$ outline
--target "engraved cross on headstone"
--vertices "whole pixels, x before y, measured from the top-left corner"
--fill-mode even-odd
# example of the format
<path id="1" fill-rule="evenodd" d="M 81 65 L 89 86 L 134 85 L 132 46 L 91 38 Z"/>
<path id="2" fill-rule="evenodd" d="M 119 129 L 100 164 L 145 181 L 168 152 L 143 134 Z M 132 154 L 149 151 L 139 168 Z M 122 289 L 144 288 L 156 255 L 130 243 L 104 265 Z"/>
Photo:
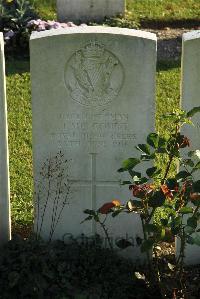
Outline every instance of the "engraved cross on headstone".
<path id="1" fill-rule="evenodd" d="M 91 179 L 73 179 L 69 180 L 70 184 L 71 182 L 73 186 L 76 185 L 80 187 L 90 186 L 91 188 L 90 197 L 91 195 L 91 208 L 94 210 L 96 210 L 96 203 L 97 199 L 96 192 L 96 187 L 98 186 L 103 187 L 108 186 L 112 187 L 117 185 L 120 186 L 121 182 L 121 180 L 98 180 L 96 175 L 96 171 L 97 163 L 96 164 L 97 157 L 97 153 L 90 153 L 91 161 Z M 96 232 L 96 224 L 93 220 L 92 229 L 93 234 L 97 233 Z"/>

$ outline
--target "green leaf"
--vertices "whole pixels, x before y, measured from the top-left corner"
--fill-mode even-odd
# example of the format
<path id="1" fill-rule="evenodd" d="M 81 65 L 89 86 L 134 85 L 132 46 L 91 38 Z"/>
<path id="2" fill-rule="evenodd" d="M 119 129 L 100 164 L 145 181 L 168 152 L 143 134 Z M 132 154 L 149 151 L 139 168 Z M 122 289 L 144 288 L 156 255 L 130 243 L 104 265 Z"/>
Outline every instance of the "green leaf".
<path id="1" fill-rule="evenodd" d="M 193 192 L 195 192 L 200 193 L 200 180 L 199 180 L 193 183 Z"/>
<path id="2" fill-rule="evenodd" d="M 194 244 L 198 246 L 200 246 L 200 236 L 197 232 L 196 234 L 192 235 L 193 243 Z"/>
<path id="3" fill-rule="evenodd" d="M 184 232 L 189 235 L 190 235 L 195 232 L 194 228 L 190 227 L 192 226 L 187 226 L 187 224 L 184 229 Z"/>
<path id="4" fill-rule="evenodd" d="M 161 218 L 160 221 L 162 225 L 163 227 L 164 225 L 164 227 L 168 225 L 168 219 L 164 218 Z"/>
<path id="5" fill-rule="evenodd" d="M 170 223 L 171 230 L 173 234 L 173 235 L 177 235 L 178 234 L 181 227 L 182 221 L 182 216 L 177 216 L 179 217 L 172 217 L 172 219 Z"/>
<path id="6" fill-rule="evenodd" d="M 141 178 L 140 178 L 137 176 L 133 176 L 132 178 L 134 183 L 137 183 L 135 184 L 140 183 Z"/>
<path id="7" fill-rule="evenodd" d="M 158 146 L 158 148 L 165 148 L 167 145 L 167 140 L 165 138 L 161 137 L 159 137 Z"/>
<path id="8" fill-rule="evenodd" d="M 145 224 L 144 227 L 146 232 L 150 233 L 154 233 L 159 232 L 160 229 L 154 224 Z"/>
<path id="9" fill-rule="evenodd" d="M 199 169 L 200 169 L 200 161 L 197 163 L 196 164 L 192 170 L 192 174 L 193 173 Z"/>
<path id="10" fill-rule="evenodd" d="M 164 204 L 165 200 L 165 196 L 163 192 L 161 191 L 157 191 L 149 198 L 149 202 L 148 202 L 150 207 L 154 207 L 155 208 L 160 207 Z"/>
<path id="11" fill-rule="evenodd" d="M 113 218 L 117 216 L 122 212 L 123 212 L 124 208 L 119 208 L 121 209 L 118 209 L 112 213 L 112 216 Z"/>
<path id="12" fill-rule="evenodd" d="M 147 137 L 147 143 L 154 148 L 157 148 L 158 146 L 159 138 L 158 134 L 154 133 L 150 133 Z"/>
<path id="13" fill-rule="evenodd" d="M 159 169 L 156 168 L 158 167 L 151 167 L 153 168 L 149 168 L 146 170 L 146 174 L 151 178 L 152 178 L 160 174 L 161 172 L 161 170 Z"/>
<path id="14" fill-rule="evenodd" d="M 149 239 L 144 241 L 143 242 L 140 249 L 141 249 L 142 254 L 143 253 L 147 251 L 151 250 L 154 244 L 154 240 L 153 239 Z"/>
<path id="15" fill-rule="evenodd" d="M 192 173 L 185 171 L 180 171 L 175 177 L 177 181 L 180 180 L 182 180 L 192 175 L 190 174 Z"/>
<path id="16" fill-rule="evenodd" d="M 117 171 L 121 173 L 122 172 L 128 171 L 127 170 L 123 168 L 119 168 Z"/>
<path id="17" fill-rule="evenodd" d="M 82 224 L 87 221 L 89 221 L 93 219 L 93 216 L 89 215 L 91 216 L 86 217 L 83 221 L 82 220 L 80 224 Z"/>
<path id="18" fill-rule="evenodd" d="M 120 184 L 123 185 L 131 185 L 133 183 L 129 181 L 124 181 Z"/>
<path id="19" fill-rule="evenodd" d="M 129 173 L 132 178 L 136 177 L 141 178 L 141 173 L 139 172 L 137 172 L 133 170 L 129 170 Z"/>
<path id="20" fill-rule="evenodd" d="M 136 176 L 135 176 L 132 178 L 134 183 L 139 184 L 143 184 L 149 181 L 148 180 L 146 177 L 141 177 L 143 178 Z"/>
<path id="21" fill-rule="evenodd" d="M 142 177 L 140 180 L 140 184 L 144 184 L 149 181 L 148 180 L 146 177 Z"/>
<path id="22" fill-rule="evenodd" d="M 194 167 L 194 162 L 190 159 L 186 159 L 184 160 L 183 160 L 181 164 L 184 165 L 191 166 L 189 167 Z"/>
<path id="23" fill-rule="evenodd" d="M 180 209 L 179 212 L 179 213 L 184 214 L 194 213 L 193 212 L 193 208 L 191 207 L 184 207 Z"/>
<path id="24" fill-rule="evenodd" d="M 194 229 L 196 229 L 197 225 L 197 221 L 196 217 L 193 216 L 193 217 L 188 218 L 187 221 L 187 225 L 193 228 Z"/>
<path id="25" fill-rule="evenodd" d="M 93 216 L 97 214 L 96 213 L 94 210 L 87 209 L 83 211 L 85 212 L 83 213 L 88 214 Z"/>
<path id="26" fill-rule="evenodd" d="M 159 154 L 168 153 L 168 152 L 167 148 L 161 147 L 157 149 L 156 152 L 157 153 Z"/>
<path id="27" fill-rule="evenodd" d="M 145 144 L 138 144 L 138 146 L 136 146 L 136 150 L 137 149 L 142 152 L 148 155 L 150 155 L 151 154 L 149 145 Z"/>
<path id="28" fill-rule="evenodd" d="M 191 236 L 187 236 L 187 240 L 186 240 L 188 244 L 189 244 L 193 245 L 194 243 L 194 238 Z"/>
<path id="29" fill-rule="evenodd" d="M 176 186 L 178 186 L 177 180 L 174 178 L 170 178 L 166 180 L 166 184 L 167 186 L 170 190 L 174 190 Z"/>
<path id="30" fill-rule="evenodd" d="M 143 161 L 147 161 L 155 159 L 156 156 L 155 153 L 150 154 L 152 155 L 147 155 L 145 154 L 141 155 L 141 160 Z"/>
<path id="31" fill-rule="evenodd" d="M 142 208 L 143 206 L 141 201 L 135 200 L 129 200 L 127 203 L 127 208 L 131 211 L 135 209 Z"/>
<path id="32" fill-rule="evenodd" d="M 194 107 L 194 108 L 187 112 L 187 117 L 193 117 L 196 113 L 200 112 L 200 107 L 198 106 L 199 107 Z"/>
<path id="33" fill-rule="evenodd" d="M 127 170 L 132 169 L 141 162 L 140 161 L 140 160 L 136 158 L 130 158 L 122 162 L 123 169 Z"/>
<path id="34" fill-rule="evenodd" d="M 132 243 L 125 239 L 122 239 L 118 241 L 117 240 L 115 244 L 121 249 L 126 249 L 127 247 L 134 246 Z"/>
<path id="35" fill-rule="evenodd" d="M 196 156 L 199 160 L 200 158 L 200 150 L 197 150 L 193 151 L 189 151 L 188 153 L 188 157 Z"/>

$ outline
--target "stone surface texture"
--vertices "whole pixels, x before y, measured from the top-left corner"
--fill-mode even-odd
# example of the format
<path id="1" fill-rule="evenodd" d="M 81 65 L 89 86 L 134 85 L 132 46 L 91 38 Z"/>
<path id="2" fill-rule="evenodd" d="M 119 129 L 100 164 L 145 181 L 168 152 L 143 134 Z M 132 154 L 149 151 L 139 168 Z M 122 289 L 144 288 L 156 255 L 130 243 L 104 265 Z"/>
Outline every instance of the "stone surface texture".
<path id="1" fill-rule="evenodd" d="M 188 110 L 192 109 L 194 107 L 200 106 L 200 30 L 196 30 L 183 34 L 182 64 L 182 94 L 181 98 L 182 104 L 183 109 Z M 192 119 L 196 127 L 190 126 L 185 126 L 184 130 L 184 134 L 190 138 L 192 147 L 191 150 L 196 149 L 200 149 L 200 115 L 198 114 Z M 186 248 L 186 253 L 185 262 L 188 264 L 195 264 L 200 263 L 200 247 L 193 245 L 188 245 Z M 197 181 L 200 178 L 196 177 Z"/>
<path id="2" fill-rule="evenodd" d="M 5 68 L 4 53 L 4 41 L 2 32 L 0 35 L 0 137 L 1 135 L 0 144 L 0 245 L 2 245 L 8 241 L 11 237 L 10 213 L 10 204 L 9 183 L 9 173 L 8 150 L 8 143 L 7 120 L 7 115 L 6 92 Z"/>
<path id="3" fill-rule="evenodd" d="M 90 221 L 80 224 L 85 217 L 82 210 L 99 208 L 105 203 L 117 199 L 123 203 L 130 199 L 131 195 L 128 186 L 120 186 L 121 180 L 130 179 L 127 173 L 122 175 L 116 171 L 121 167 L 123 160 L 136 155 L 135 145 L 143 143 L 148 133 L 154 130 L 155 100 L 156 42 L 156 36 L 150 33 L 128 29 L 93 27 L 88 26 L 37 33 L 31 35 L 31 70 L 32 92 L 33 126 L 33 147 L 36 212 L 35 226 L 42 236 L 48 239 L 56 218 L 62 209 L 63 200 L 67 202 L 59 219 L 53 238 L 67 238 L 69 233 L 77 237 L 81 234 L 90 235 L 97 233 L 103 236 L 102 230 L 94 223 Z M 127 252 L 136 259 L 140 257 L 140 250 L 135 241 L 138 236 L 142 237 L 139 216 L 131 214 L 122 214 L 117 218 L 108 217 L 107 222 L 110 235 L 115 241 L 119 238 L 127 238 L 134 243 L 134 250 L 131 246 Z M 65 183 L 58 183 L 58 165 L 56 161 L 60 160 L 59 151 L 68 161 L 62 174 Z M 57 216 L 52 218 L 52 212 L 56 210 L 55 198 L 58 202 Z M 70 190 L 66 201 L 65 196 L 70 185 Z M 57 194 L 58 186 L 61 186 L 61 193 Z M 51 175 L 50 183 L 47 179 Z"/>
<path id="4" fill-rule="evenodd" d="M 106 17 L 110 17 L 115 16 L 121 14 L 123 15 L 125 11 L 125 0 L 57 0 L 57 8 L 58 20 L 61 21 L 75 21 L 81 22 L 94 21 L 98 21 L 102 20 Z"/>

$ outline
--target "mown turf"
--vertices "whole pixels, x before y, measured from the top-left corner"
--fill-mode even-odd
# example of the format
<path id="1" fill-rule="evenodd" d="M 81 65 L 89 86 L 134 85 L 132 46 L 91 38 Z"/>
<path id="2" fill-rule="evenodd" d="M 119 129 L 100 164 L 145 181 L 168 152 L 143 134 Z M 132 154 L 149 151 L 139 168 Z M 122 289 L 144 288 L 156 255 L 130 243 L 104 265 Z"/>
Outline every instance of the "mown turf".
<path id="1" fill-rule="evenodd" d="M 163 118 L 163 114 L 164 115 L 170 112 L 175 108 L 178 108 L 180 105 L 180 79 L 181 81 L 180 66 L 176 63 L 167 63 L 163 63 L 157 66 L 157 75 L 156 86 L 157 90 L 156 105 L 156 131 L 163 136 L 166 137 L 170 134 L 173 124 Z M 166 163 L 165 158 L 158 158 L 157 162 L 159 167 L 164 170 Z M 171 175 L 175 174 L 177 165 L 173 164 L 171 171 Z"/>
<path id="2" fill-rule="evenodd" d="M 165 21 L 170 20 L 193 19 L 200 19 L 200 4 L 199 0 L 162 0 L 127 0 L 127 10 L 131 13 L 133 17 L 140 20 L 145 19 L 163 20 Z"/>
<path id="3" fill-rule="evenodd" d="M 24 67 L 27 67 L 27 62 L 21 61 L 17 63 L 15 61 L 11 61 L 7 66 L 7 99 L 8 111 L 9 145 L 10 167 L 11 200 L 13 227 L 25 225 L 31 225 L 33 216 L 32 199 L 32 151 L 31 128 L 30 86 L 30 74 L 26 72 L 23 72 Z M 16 69 L 19 73 L 15 73 Z"/>
<path id="4" fill-rule="evenodd" d="M 46 20 L 56 20 L 57 16 L 56 15 L 56 0 L 32 0 L 32 2 L 36 10 L 40 16 L 42 18 Z"/>
<path id="5" fill-rule="evenodd" d="M 138 21 L 145 19 L 146 20 L 164 21 L 175 20 L 184 20 L 188 19 L 195 20 L 200 20 L 200 4 L 199 0 L 139 0 L 127 0 L 127 14 L 128 18 Z M 32 0 L 37 10 L 43 18 L 48 19 L 56 19 L 56 0 Z"/>

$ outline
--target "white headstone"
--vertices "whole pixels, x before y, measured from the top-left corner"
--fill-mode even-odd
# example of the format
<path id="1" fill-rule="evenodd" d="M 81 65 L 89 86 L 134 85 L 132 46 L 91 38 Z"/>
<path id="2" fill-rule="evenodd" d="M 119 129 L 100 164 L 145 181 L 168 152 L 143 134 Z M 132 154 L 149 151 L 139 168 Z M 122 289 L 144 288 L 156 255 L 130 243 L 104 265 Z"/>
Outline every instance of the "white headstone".
<path id="1" fill-rule="evenodd" d="M 102 20 L 106 17 L 112 17 L 118 15 L 123 15 L 125 11 L 125 0 L 57 0 L 57 6 L 58 20 L 61 21 L 72 21 L 74 22 L 79 21 L 77 22 L 98 21 Z"/>
<path id="2" fill-rule="evenodd" d="M 10 214 L 10 204 L 9 199 L 10 201 L 9 186 L 9 172 L 8 151 L 8 144 L 7 121 L 7 116 L 6 93 L 6 87 L 5 72 L 4 49 L 4 44 L 3 35 L 4 34 L 0 33 L 0 245 L 1 245 L 8 241 L 11 237 Z"/>
<path id="3" fill-rule="evenodd" d="M 34 33 L 31 37 L 31 68 L 32 90 L 34 174 L 37 201 L 38 193 L 45 194 L 40 204 L 36 207 L 40 212 L 36 214 L 36 225 L 39 229 L 42 223 L 41 235 L 48 239 L 52 220 L 55 224 L 55 217 L 51 218 L 52 209 L 56 210 L 55 198 L 59 197 L 56 193 L 56 187 L 52 190 L 46 181 L 46 187 L 41 187 L 40 183 L 45 182 L 44 173 L 41 169 L 46 159 L 51 157 L 51 167 L 47 167 L 49 172 L 56 174 L 59 157 L 53 159 L 60 150 L 69 161 L 69 167 L 68 172 L 71 189 L 69 197 L 69 204 L 65 206 L 53 238 L 61 238 L 67 233 L 71 233 L 76 236 L 82 233 L 89 235 L 98 231 L 103 236 L 102 231 L 91 222 L 80 223 L 85 217 L 82 210 L 101 207 L 105 203 L 117 198 L 123 203 L 130 199 L 130 193 L 127 186 L 120 186 L 121 175 L 117 171 L 121 166 L 123 160 L 135 156 L 134 146 L 139 143 L 143 143 L 148 133 L 154 130 L 154 117 L 156 54 L 156 36 L 150 33 L 128 29 L 96 27 L 77 27 L 66 30 L 54 30 L 38 33 Z M 136 260 L 140 255 L 140 250 L 136 245 L 135 237 L 141 236 L 141 227 L 139 218 L 135 215 L 122 215 L 108 220 L 108 226 L 110 234 L 114 239 L 130 237 L 135 244 L 135 251 L 131 248 L 130 253 Z M 47 204 L 47 212 L 42 221 L 43 211 Z M 64 200 L 64 195 L 60 193 L 60 201 Z M 62 209 L 61 203 L 58 211 Z M 65 172 L 65 183 L 67 174 Z M 125 179 L 129 178 L 127 173 Z"/>
<path id="4" fill-rule="evenodd" d="M 189 110 L 195 107 L 200 106 L 200 31 L 194 31 L 187 33 L 183 34 L 183 41 L 182 64 L 182 106 L 184 110 Z M 196 127 L 190 126 L 185 126 L 184 130 L 184 134 L 190 138 L 191 142 L 192 149 L 200 149 L 200 115 L 198 114 L 192 119 Z M 188 264 L 195 264 L 200 263 L 200 247 L 193 245 L 187 245 L 186 250 L 185 262 Z"/>

